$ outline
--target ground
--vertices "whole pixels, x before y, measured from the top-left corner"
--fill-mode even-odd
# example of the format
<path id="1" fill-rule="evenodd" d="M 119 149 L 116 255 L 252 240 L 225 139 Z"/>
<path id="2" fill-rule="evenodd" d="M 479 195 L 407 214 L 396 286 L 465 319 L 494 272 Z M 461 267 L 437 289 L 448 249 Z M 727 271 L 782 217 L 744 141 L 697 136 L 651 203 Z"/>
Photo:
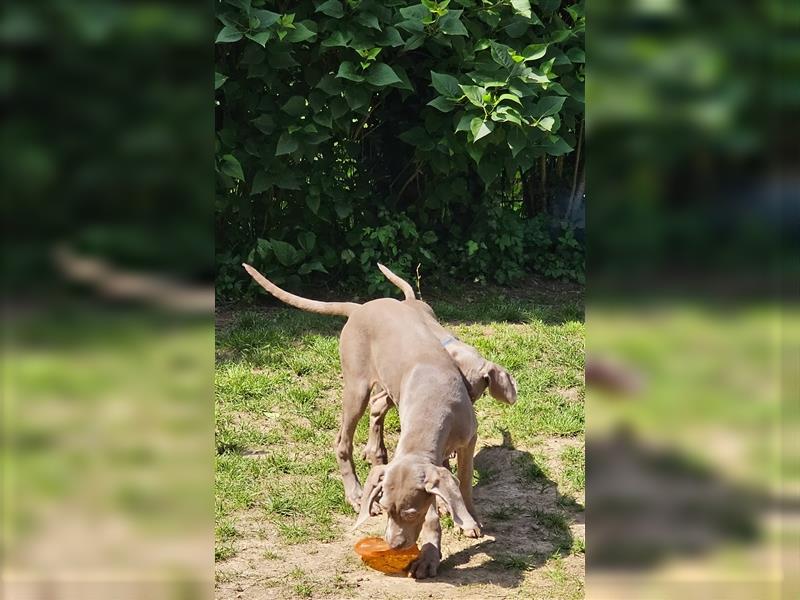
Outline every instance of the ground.
<path id="1" fill-rule="evenodd" d="M 580 295 L 573 289 L 532 285 L 512 292 L 475 288 L 428 299 L 442 322 L 463 340 L 478 347 L 486 357 L 509 368 L 519 383 L 519 402 L 511 408 L 485 396 L 475 404 L 480 428 L 474 475 L 476 506 L 483 520 L 485 537 L 474 541 L 457 534 L 448 518 L 443 521 L 443 560 L 438 577 L 422 581 L 380 574 L 364 566 L 351 548 L 365 534 L 381 535 L 385 516 L 373 517 L 362 531 L 350 532 L 355 515 L 346 502 L 332 447 L 340 413 L 341 376 L 338 359 L 338 335 L 343 319 L 311 315 L 289 308 L 224 308 L 217 314 L 216 423 L 216 594 L 218 598 L 582 598 L 584 569 L 584 325 Z M 359 456 L 367 435 L 366 416 L 357 431 L 355 452 L 362 481 L 369 467 Z M 395 410 L 387 418 L 387 445 L 391 454 L 400 432 Z"/>

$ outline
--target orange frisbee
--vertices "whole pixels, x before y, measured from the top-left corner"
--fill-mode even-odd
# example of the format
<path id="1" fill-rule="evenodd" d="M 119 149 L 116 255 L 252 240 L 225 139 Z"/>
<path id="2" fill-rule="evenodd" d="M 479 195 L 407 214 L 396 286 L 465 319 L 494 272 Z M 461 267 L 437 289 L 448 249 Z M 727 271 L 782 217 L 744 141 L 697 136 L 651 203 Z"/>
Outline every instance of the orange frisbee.
<path id="1" fill-rule="evenodd" d="M 419 556 L 420 550 L 416 545 L 403 549 L 391 549 L 382 537 L 367 537 L 358 541 L 354 546 L 356 553 L 360 555 L 364 563 L 374 569 L 387 574 L 402 574 L 406 572 L 411 562 Z"/>

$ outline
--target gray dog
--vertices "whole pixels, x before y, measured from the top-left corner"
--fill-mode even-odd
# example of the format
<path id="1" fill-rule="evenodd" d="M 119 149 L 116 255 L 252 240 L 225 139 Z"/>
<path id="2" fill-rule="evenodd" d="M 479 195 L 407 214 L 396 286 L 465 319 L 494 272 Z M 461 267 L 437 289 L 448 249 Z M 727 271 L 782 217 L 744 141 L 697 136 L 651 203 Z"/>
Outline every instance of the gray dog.
<path id="1" fill-rule="evenodd" d="M 472 403 L 475 397 L 469 382 L 471 378 L 481 393 L 488 387 L 493 396 L 512 402 L 516 399 L 516 388 L 510 375 L 498 366 L 484 360 L 472 349 L 482 363 L 461 371 L 442 341 L 451 335 L 439 325 L 431 308 L 406 292 L 406 302 L 384 297 L 361 305 L 350 302 L 320 302 L 299 297 L 280 289 L 249 265 L 243 267 L 266 290 L 281 301 L 306 311 L 348 317 L 340 336 L 340 354 L 344 385 L 341 427 L 336 439 L 336 451 L 347 500 L 359 514 L 355 527 L 359 526 L 380 507 L 388 516 L 384 539 L 393 548 L 405 548 L 421 540 L 421 554 L 410 567 L 409 574 L 417 579 L 436 575 L 441 557 L 441 529 L 434 499 L 439 499 L 460 529 L 469 537 L 481 537 L 481 529 L 472 498 L 473 455 L 477 436 L 477 423 Z M 370 401 L 370 392 L 378 385 L 398 408 L 401 426 L 400 438 L 391 464 L 374 464 L 362 489 L 357 477 L 352 455 L 354 430 Z M 458 479 L 443 465 L 452 452 L 458 459 Z M 387 277 L 396 277 L 388 269 L 382 268 Z"/>

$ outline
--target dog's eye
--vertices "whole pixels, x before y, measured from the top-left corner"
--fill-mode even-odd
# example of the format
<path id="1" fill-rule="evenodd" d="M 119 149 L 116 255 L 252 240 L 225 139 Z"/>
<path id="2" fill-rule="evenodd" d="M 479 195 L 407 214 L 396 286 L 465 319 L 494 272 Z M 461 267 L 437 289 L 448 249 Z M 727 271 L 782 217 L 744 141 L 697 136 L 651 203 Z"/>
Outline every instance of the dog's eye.
<path id="1" fill-rule="evenodd" d="M 418 510 L 413 508 L 408 509 L 403 509 L 400 513 L 401 517 L 405 520 L 414 520 L 418 514 Z"/>

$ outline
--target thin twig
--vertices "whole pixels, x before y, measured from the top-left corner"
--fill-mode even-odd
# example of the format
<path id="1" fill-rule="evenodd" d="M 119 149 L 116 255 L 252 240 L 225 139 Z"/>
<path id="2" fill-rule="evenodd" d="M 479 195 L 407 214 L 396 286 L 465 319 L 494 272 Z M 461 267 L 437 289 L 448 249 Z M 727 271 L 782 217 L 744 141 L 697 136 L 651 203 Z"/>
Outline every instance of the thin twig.
<path id="1" fill-rule="evenodd" d="M 577 146 L 576 151 L 575 169 L 574 170 L 572 187 L 568 207 L 568 211 L 566 216 L 569 216 L 573 208 L 575 199 L 575 195 L 579 171 L 581 155 L 581 147 L 583 138 L 584 120 L 581 120 L 579 129 Z"/>
<path id="2" fill-rule="evenodd" d="M 421 172 L 418 165 L 414 172 L 405 183 L 401 189 L 398 193 L 398 197 L 402 196 L 403 193 L 410 183 L 419 176 Z"/>
<path id="3" fill-rule="evenodd" d="M 417 267 L 416 268 L 416 278 L 417 290 L 420 300 L 423 300 L 420 283 L 421 279 L 420 271 L 421 263 L 418 263 Z"/>
<path id="4" fill-rule="evenodd" d="M 352 136 L 353 140 L 357 141 L 360 136 L 364 134 L 360 133 L 364 130 L 364 126 L 369 118 L 373 112 L 381 104 L 382 100 L 381 98 L 377 103 L 369 107 L 368 113 L 367 113 L 362 120 L 358 125 L 357 128 Z"/>

